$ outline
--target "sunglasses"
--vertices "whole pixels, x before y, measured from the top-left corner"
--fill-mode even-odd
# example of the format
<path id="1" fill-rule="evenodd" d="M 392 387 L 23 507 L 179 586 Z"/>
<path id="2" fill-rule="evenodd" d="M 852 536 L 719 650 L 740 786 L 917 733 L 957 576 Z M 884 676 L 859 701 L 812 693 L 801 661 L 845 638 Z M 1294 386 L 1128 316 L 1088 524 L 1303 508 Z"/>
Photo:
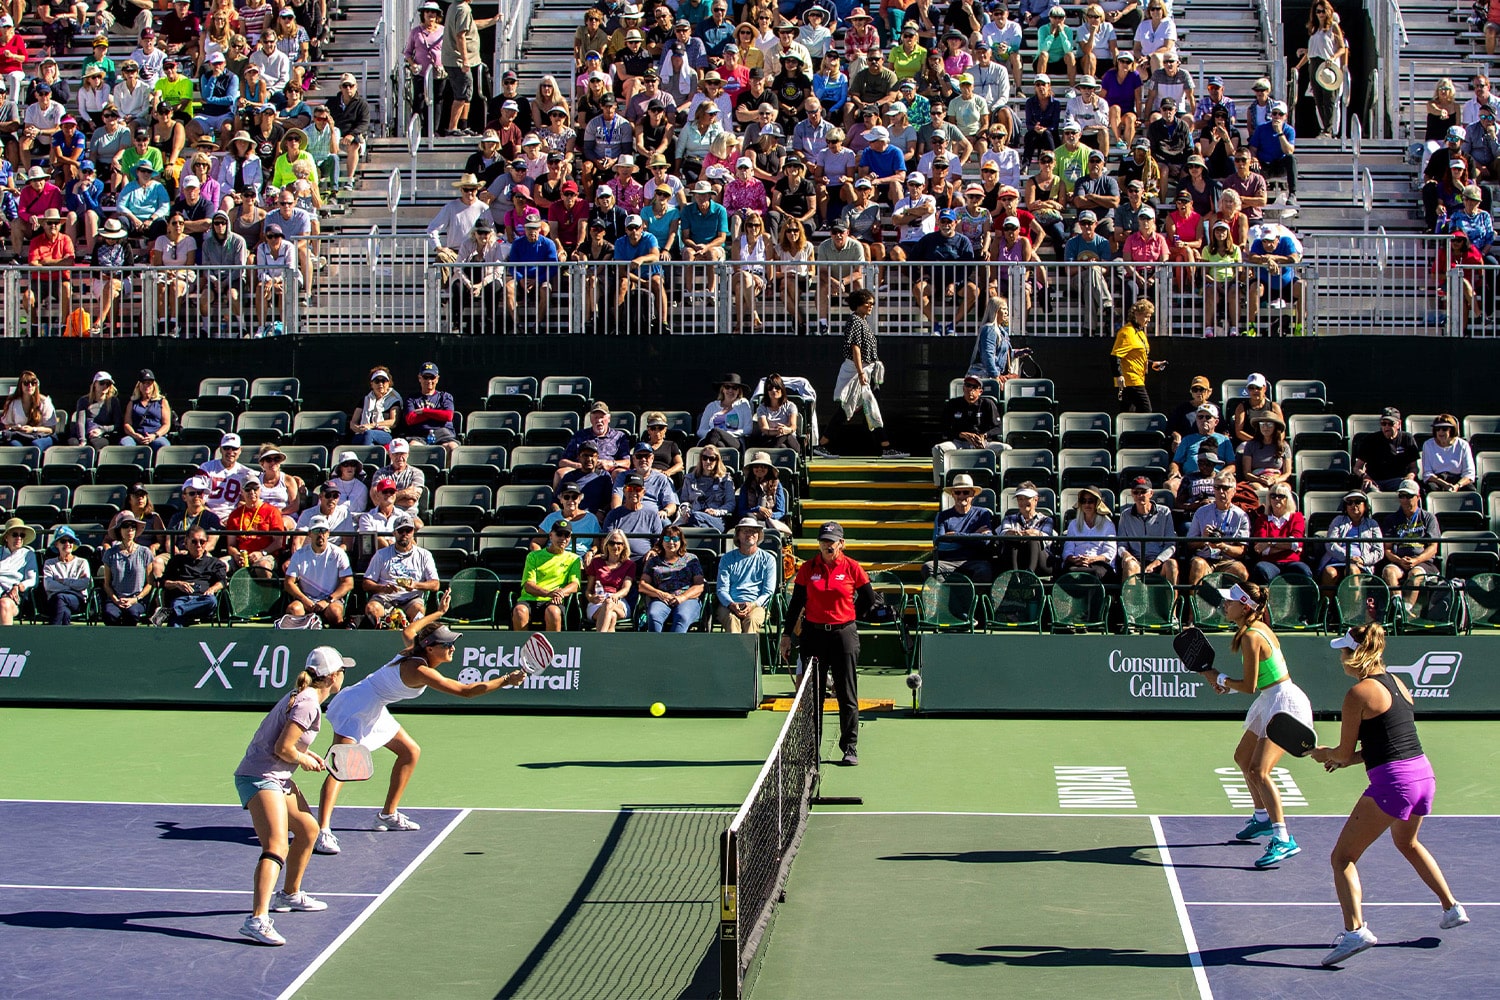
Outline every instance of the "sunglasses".
<path id="1" fill-rule="evenodd" d="M 26 387 L 34 387 L 38 385 L 40 381 L 32 379 L 34 380 L 23 380 L 20 384 Z M 61 223 L 53 223 L 49 222 L 48 225 L 55 225 Z"/>

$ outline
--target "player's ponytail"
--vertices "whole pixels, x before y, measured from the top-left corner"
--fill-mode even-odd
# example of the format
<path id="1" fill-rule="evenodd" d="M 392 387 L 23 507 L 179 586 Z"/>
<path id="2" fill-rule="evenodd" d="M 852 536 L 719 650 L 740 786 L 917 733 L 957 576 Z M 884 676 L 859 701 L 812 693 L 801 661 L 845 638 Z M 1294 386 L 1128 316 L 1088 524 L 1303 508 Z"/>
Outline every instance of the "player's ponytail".
<path id="1" fill-rule="evenodd" d="M 298 696 L 317 680 L 311 670 L 303 669 L 298 675 L 294 684 L 294 688 L 288 698 L 287 711 L 289 716 Z"/>
<path id="2" fill-rule="evenodd" d="M 1349 630 L 1350 635 L 1359 643 L 1358 647 L 1350 652 L 1348 668 L 1362 679 L 1385 672 L 1384 653 L 1386 642 L 1386 634 L 1382 626 L 1376 622 L 1365 625 L 1357 626 Z"/>
<path id="3" fill-rule="evenodd" d="M 332 683 L 333 675 L 318 678 L 310 669 L 304 669 L 299 673 L 294 684 L 294 688 L 288 697 L 287 712 L 289 716 L 293 705 L 300 694 L 309 687 L 325 688 Z"/>

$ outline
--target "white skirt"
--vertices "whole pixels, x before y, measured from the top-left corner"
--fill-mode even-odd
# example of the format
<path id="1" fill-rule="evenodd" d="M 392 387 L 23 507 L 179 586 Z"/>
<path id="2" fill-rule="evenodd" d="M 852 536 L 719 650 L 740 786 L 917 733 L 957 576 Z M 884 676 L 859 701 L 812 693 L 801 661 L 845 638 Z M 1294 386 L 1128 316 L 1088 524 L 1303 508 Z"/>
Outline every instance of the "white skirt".
<path id="1" fill-rule="evenodd" d="M 1274 715 L 1284 712 L 1293 716 L 1311 729 L 1315 726 L 1309 698 L 1294 682 L 1287 680 L 1262 690 L 1252 704 L 1247 714 L 1243 729 L 1265 739 L 1268 722 Z"/>
<path id="2" fill-rule="evenodd" d="M 374 693 L 368 686 L 363 693 L 359 684 L 343 691 L 331 701 L 326 711 L 326 718 L 337 735 L 350 738 L 372 752 L 392 741 L 401 726 L 378 699 L 360 696 Z"/>

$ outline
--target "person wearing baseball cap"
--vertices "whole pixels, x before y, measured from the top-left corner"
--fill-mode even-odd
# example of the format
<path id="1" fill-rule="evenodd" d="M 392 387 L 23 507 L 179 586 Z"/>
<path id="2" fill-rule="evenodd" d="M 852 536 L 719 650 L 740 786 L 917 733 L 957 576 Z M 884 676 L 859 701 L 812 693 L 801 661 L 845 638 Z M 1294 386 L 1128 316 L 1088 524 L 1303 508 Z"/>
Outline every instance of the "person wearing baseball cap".
<path id="1" fill-rule="evenodd" d="M 959 231 L 957 211 L 943 208 L 938 214 L 936 230 L 923 235 L 912 249 L 908 259 L 933 263 L 934 267 L 922 269 L 913 285 L 913 294 L 935 336 L 953 336 L 957 333 L 955 320 L 968 314 L 978 299 L 980 291 L 979 275 L 960 264 L 977 261 L 978 255 L 968 236 Z M 941 299 L 946 318 L 939 318 L 936 299 Z"/>
<path id="2" fill-rule="evenodd" d="M 1178 578 L 1178 564 L 1176 558 L 1177 535 L 1171 505 L 1156 502 L 1153 483 L 1147 476 L 1137 476 L 1128 483 L 1132 503 L 1119 512 L 1116 530 L 1120 538 L 1118 546 L 1119 569 L 1122 580 L 1143 572 L 1160 576 L 1175 586 Z"/>
<path id="3" fill-rule="evenodd" d="M 1395 492 L 1404 481 L 1417 479 L 1421 451 L 1412 435 L 1404 430 L 1401 412 L 1395 406 L 1387 406 L 1380 412 L 1379 433 L 1364 434 L 1353 452 L 1353 474 L 1362 480 L 1363 488 L 1368 491 Z"/>
<path id="4" fill-rule="evenodd" d="M 299 765 L 313 771 L 324 770 L 324 761 L 310 750 L 321 726 L 323 703 L 341 691 L 346 670 L 356 664 L 328 645 L 311 650 L 289 696 L 279 697 L 261 721 L 234 773 L 234 784 L 242 806 L 249 812 L 262 850 L 254 869 L 251 912 L 240 927 L 240 934 L 262 945 L 281 946 L 288 940 L 275 928 L 270 910 L 320 911 L 329 905 L 302 890 L 302 878 L 314 849 L 319 824 L 291 776 Z M 281 889 L 275 887 L 285 871 L 287 876 Z"/>
<path id="5" fill-rule="evenodd" d="M 346 543 L 346 535 L 356 530 L 357 515 L 345 501 L 344 481 L 336 475 L 331 479 L 327 480 L 317 487 L 317 504 L 301 512 L 295 523 L 297 529 L 304 532 L 309 530 L 315 518 L 321 518 L 325 528 L 334 534 L 331 544 L 342 548 Z M 300 551 L 304 544 L 303 537 L 295 537 L 290 540 L 294 551 Z M 354 464 L 355 468 L 363 469 L 356 457 Z"/>
<path id="6" fill-rule="evenodd" d="M 396 490 L 393 500 L 396 507 L 403 512 L 414 512 L 425 488 L 425 474 L 422 469 L 410 462 L 411 445 L 406 438 L 393 438 L 387 446 L 388 464 L 377 470 L 373 477 L 374 486 L 371 493 L 372 507 L 376 502 L 374 488 L 378 488 L 382 480 L 389 479 Z"/>
<path id="7" fill-rule="evenodd" d="M 624 221 L 624 233 L 614 241 L 613 260 L 631 262 L 616 285 L 614 309 L 621 333 L 644 333 L 650 331 L 632 328 L 637 318 L 624 312 L 624 306 L 629 293 L 644 286 L 652 295 L 656 305 L 658 327 L 661 333 L 670 335 L 671 329 L 668 319 L 668 297 L 662 267 L 658 262 L 662 256 L 656 236 L 647 229 L 641 214 L 629 214 Z"/>
<path id="8" fill-rule="evenodd" d="M 880 602 L 863 567 L 845 553 L 845 530 L 838 521 L 828 521 L 818 529 L 818 554 L 801 565 L 796 575 L 779 645 L 781 659 L 789 662 L 795 641 L 802 664 L 817 663 L 814 691 L 822 692 L 831 674 L 839 709 L 841 765 L 858 765 L 859 710 L 857 688 L 857 670 L 860 648 L 857 626 L 857 607 L 871 608 Z M 794 638 L 794 630 L 800 620 L 800 635 Z"/>
<path id="9" fill-rule="evenodd" d="M 345 601 L 353 589 L 352 567 L 343 546 L 332 542 L 330 533 L 339 525 L 334 522 L 350 521 L 347 509 L 339 501 L 339 493 L 325 486 L 320 492 L 320 505 L 302 514 L 297 527 L 306 534 L 293 540 L 298 546 L 286 564 L 284 587 L 290 599 L 285 613 L 298 617 L 316 614 L 327 627 L 342 627 L 345 615 Z"/>
<path id="10" fill-rule="evenodd" d="M 1217 431 L 1220 413 L 1215 403 L 1204 401 L 1197 408 L 1195 414 L 1195 431 L 1183 436 L 1174 453 L 1166 486 L 1175 490 L 1185 475 L 1196 473 L 1204 450 L 1214 456 L 1217 464 L 1232 467 L 1235 463 L 1233 444 L 1227 436 Z"/>
<path id="11" fill-rule="evenodd" d="M 1268 180 L 1278 177 L 1285 178 L 1287 189 L 1286 207 L 1295 214 L 1297 199 L 1296 131 L 1288 117 L 1288 106 L 1279 99 L 1270 103 L 1268 120 L 1251 131 L 1248 144 L 1258 162 L 1260 171 Z"/>

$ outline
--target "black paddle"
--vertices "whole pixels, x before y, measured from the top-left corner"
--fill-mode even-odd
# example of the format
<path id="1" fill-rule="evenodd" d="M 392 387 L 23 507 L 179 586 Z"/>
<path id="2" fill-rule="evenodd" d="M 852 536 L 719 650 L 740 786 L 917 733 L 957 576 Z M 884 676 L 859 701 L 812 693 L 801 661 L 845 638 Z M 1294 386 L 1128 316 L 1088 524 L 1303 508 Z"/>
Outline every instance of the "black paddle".
<path id="1" fill-rule="evenodd" d="M 1213 670 L 1215 652 L 1202 631 L 1198 627 L 1191 626 L 1184 629 L 1174 638 L 1173 647 L 1184 668 L 1192 672 L 1208 673 Z"/>
<path id="2" fill-rule="evenodd" d="M 1272 716 L 1267 725 L 1266 737 L 1287 752 L 1297 757 L 1304 757 L 1317 746 L 1317 734 L 1313 729 L 1290 714 L 1283 712 L 1279 712 Z"/>

